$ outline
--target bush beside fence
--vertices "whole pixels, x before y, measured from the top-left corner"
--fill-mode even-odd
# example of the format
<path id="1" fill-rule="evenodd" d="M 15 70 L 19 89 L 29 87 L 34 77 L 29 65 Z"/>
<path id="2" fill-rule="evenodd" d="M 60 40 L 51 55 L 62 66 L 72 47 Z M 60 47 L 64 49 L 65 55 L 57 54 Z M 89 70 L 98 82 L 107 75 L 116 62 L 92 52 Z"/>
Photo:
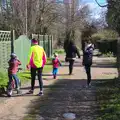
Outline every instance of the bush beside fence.
<path id="1" fill-rule="evenodd" d="M 119 37 L 117 44 L 117 66 L 119 78 L 120 78 L 120 39 Z"/>
<path id="2" fill-rule="evenodd" d="M 117 54 L 117 46 L 116 48 L 117 44 L 117 40 L 99 40 L 101 41 L 97 41 L 97 47 L 102 54 L 106 54 L 111 52 L 112 53 L 115 55 Z"/>

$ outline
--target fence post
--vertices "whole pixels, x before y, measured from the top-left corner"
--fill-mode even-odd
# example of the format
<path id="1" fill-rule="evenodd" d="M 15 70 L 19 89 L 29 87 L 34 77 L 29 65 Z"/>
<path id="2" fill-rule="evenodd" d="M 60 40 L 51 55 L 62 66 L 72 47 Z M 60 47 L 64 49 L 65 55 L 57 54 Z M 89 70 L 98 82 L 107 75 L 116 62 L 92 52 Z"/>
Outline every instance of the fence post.
<path id="1" fill-rule="evenodd" d="M 38 33 L 38 44 L 40 45 L 40 39 L 39 38 L 40 38 Z"/>
<path id="2" fill-rule="evenodd" d="M 50 41 L 49 36 L 48 34 L 48 57 L 50 57 L 50 50 L 51 52 L 50 48 L 50 44 L 49 39 Z"/>
<path id="3" fill-rule="evenodd" d="M 43 47 L 46 52 L 45 43 L 45 35 L 43 35 Z"/>
<path id="4" fill-rule="evenodd" d="M 14 46 L 15 34 L 15 30 L 11 31 L 11 53 L 15 52 L 14 51 Z"/>
<path id="5" fill-rule="evenodd" d="M 52 39 L 53 41 L 53 36 L 51 34 L 51 56 L 53 54 L 52 43 L 53 42 Z"/>

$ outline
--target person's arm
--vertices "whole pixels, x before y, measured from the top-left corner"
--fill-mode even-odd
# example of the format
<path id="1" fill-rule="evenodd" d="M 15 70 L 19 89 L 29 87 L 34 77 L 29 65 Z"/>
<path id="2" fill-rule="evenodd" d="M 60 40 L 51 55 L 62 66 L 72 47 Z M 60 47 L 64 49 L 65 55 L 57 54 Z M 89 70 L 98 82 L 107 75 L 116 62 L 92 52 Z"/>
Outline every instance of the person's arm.
<path id="1" fill-rule="evenodd" d="M 93 54 L 94 48 L 92 47 L 88 49 L 85 51 L 85 52 L 89 54 Z"/>
<path id="2" fill-rule="evenodd" d="M 28 70 L 30 67 L 30 62 L 32 55 L 32 53 L 33 51 L 31 46 L 28 56 L 27 65 L 26 66 Z"/>
<path id="3" fill-rule="evenodd" d="M 82 57 L 80 55 L 80 53 L 77 47 L 75 47 L 78 58 Z"/>
<path id="4" fill-rule="evenodd" d="M 19 61 L 17 58 L 18 65 L 21 65 L 20 59 Z"/>
<path id="5" fill-rule="evenodd" d="M 45 52 L 43 48 L 43 58 L 42 56 L 43 63 L 43 67 L 45 65 L 47 61 L 47 57 Z"/>
<path id="6" fill-rule="evenodd" d="M 59 65 L 62 66 L 62 64 L 58 58 Z"/>

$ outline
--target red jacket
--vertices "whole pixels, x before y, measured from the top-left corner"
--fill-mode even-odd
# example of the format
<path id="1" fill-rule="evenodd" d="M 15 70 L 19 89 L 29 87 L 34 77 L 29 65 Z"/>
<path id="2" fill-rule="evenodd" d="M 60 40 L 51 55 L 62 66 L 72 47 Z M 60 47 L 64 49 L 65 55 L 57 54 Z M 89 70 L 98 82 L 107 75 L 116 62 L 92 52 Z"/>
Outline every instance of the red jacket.
<path id="1" fill-rule="evenodd" d="M 57 56 L 55 59 L 54 57 L 52 61 L 53 65 L 53 68 L 58 68 L 60 64 L 61 67 L 61 64 Z"/>
<path id="2" fill-rule="evenodd" d="M 22 64 L 21 63 L 18 59 L 10 59 L 8 63 L 9 64 L 8 73 L 11 74 L 16 74 L 18 70 L 18 66 Z"/>

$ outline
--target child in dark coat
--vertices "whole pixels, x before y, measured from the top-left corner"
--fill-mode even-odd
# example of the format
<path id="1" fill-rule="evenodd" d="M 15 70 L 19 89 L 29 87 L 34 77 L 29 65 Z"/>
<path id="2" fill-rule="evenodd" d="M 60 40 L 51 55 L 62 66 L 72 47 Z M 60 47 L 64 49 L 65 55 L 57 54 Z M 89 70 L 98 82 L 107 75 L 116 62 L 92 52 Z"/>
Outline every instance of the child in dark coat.
<path id="1" fill-rule="evenodd" d="M 94 45 L 89 41 L 87 42 L 85 42 L 85 48 L 83 52 L 83 64 L 85 67 L 86 72 L 87 76 L 87 86 L 90 86 L 91 84 L 91 68 L 93 56 Z"/>

